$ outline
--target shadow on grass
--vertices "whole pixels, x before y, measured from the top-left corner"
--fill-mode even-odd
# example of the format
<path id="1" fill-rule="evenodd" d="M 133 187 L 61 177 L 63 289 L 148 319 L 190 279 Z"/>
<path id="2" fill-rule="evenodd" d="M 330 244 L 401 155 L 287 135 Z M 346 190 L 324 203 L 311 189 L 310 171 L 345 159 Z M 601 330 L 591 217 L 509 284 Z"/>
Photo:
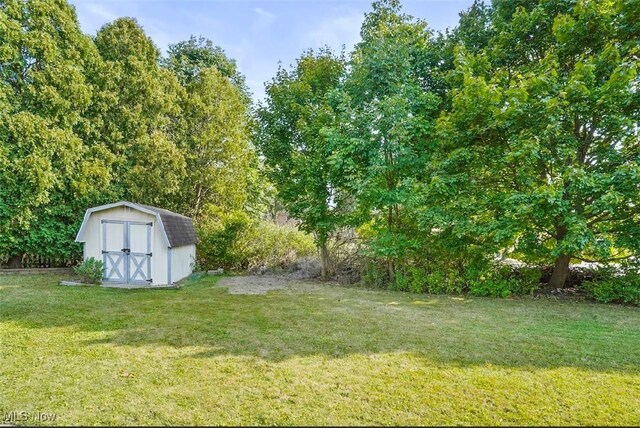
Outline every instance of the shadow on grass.
<path id="1" fill-rule="evenodd" d="M 69 346 L 165 346 L 177 348 L 192 347 L 204 348 L 191 355 L 202 358 L 225 356 L 246 356 L 272 361 L 315 355 L 338 358 L 353 354 L 414 353 L 440 364 L 468 365 L 489 364 L 508 367 L 540 368 L 571 367 L 599 371 L 640 372 L 640 309 L 616 306 L 528 299 L 517 300 L 475 299 L 410 295 L 402 293 L 380 292 L 329 286 L 317 286 L 297 292 L 279 291 L 263 295 L 231 295 L 214 283 L 218 278 L 207 277 L 188 283 L 181 290 L 129 290 L 54 286 L 60 278 L 50 277 L 0 277 L 0 323 L 16 323 L 18 327 L 34 329 L 69 328 L 74 330 L 101 333 L 99 339 L 76 342 Z M 63 343 L 66 332 L 42 331 L 47 335 L 58 334 Z"/>

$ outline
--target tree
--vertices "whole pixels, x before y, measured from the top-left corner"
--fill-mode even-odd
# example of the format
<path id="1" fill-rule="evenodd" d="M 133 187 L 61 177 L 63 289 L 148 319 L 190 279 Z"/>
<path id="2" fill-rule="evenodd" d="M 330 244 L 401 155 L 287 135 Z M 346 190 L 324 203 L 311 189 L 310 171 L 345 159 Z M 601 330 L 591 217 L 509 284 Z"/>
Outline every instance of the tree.
<path id="1" fill-rule="evenodd" d="M 326 47 L 316 52 L 309 50 L 303 53 L 290 71 L 280 67 L 274 79 L 266 85 L 266 102 L 258 108 L 259 127 L 257 142 L 261 153 L 264 157 L 268 175 L 277 189 L 279 198 L 290 214 L 301 222 L 302 229 L 313 234 L 321 254 L 322 276 L 327 277 L 329 258 L 327 243 L 338 222 L 335 208 L 336 196 L 332 173 L 329 163 L 330 149 L 321 129 L 334 124 L 334 114 L 328 102 L 328 93 L 338 87 L 345 70 L 344 60 Z"/>
<path id="2" fill-rule="evenodd" d="M 550 286 L 563 287 L 571 259 L 608 261 L 638 253 L 640 234 L 638 200 L 640 167 L 638 73 L 638 47 L 620 27 L 625 16 L 618 13 L 624 2 L 525 2 L 495 1 L 492 19 L 495 32 L 488 47 L 474 54 L 464 49 L 459 49 L 455 74 L 458 86 L 452 94 L 452 110 L 439 123 L 442 146 L 438 161 L 433 163 L 431 189 L 448 208 L 450 214 L 442 226 L 457 229 L 460 235 L 475 235 L 485 243 L 488 251 L 507 248 L 529 261 L 553 261 L 554 269 Z"/>
<path id="3" fill-rule="evenodd" d="M 246 84 L 245 77 L 238 70 L 235 60 L 228 58 L 221 47 L 213 45 L 211 40 L 201 37 L 190 36 L 189 40 L 169 45 L 167 58 L 162 60 L 162 65 L 175 73 L 182 85 L 186 86 L 193 82 L 202 70 L 210 68 L 214 68 L 223 76 L 229 79 L 237 88 L 241 93 L 247 103 L 250 103 L 250 95 Z"/>
<path id="4" fill-rule="evenodd" d="M 129 199 L 142 203 L 168 205 L 179 191 L 186 172 L 183 152 L 176 147 L 175 142 L 181 119 L 179 100 L 184 91 L 171 71 L 159 67 L 160 53 L 152 41 L 133 18 L 120 18 L 100 28 L 94 41 L 104 61 L 104 66 L 96 70 L 92 80 L 100 92 L 100 96 L 92 107 L 92 119 L 99 127 L 93 135 L 95 145 L 102 144 L 115 158 L 112 173 L 111 197 Z"/>
<path id="5" fill-rule="evenodd" d="M 198 74 L 186 87 L 186 94 L 182 99 L 183 118 L 178 143 L 185 156 L 187 174 L 180 189 L 176 204 L 181 211 L 199 220 L 217 210 L 225 212 L 244 210 L 247 204 L 248 188 L 252 187 L 256 177 L 257 168 L 255 154 L 250 144 L 250 116 L 243 95 L 230 79 L 224 76 L 216 68 L 203 68 Z"/>
<path id="6" fill-rule="evenodd" d="M 108 179 L 105 157 L 87 148 L 80 137 L 91 125 L 84 115 L 96 93 L 85 76 L 100 60 L 91 40 L 80 31 L 74 9 L 64 1 L 9 0 L 0 2 L 0 140 L 0 253 L 10 255 L 10 265 L 19 266 L 24 252 L 30 252 L 54 256 L 69 257 L 79 250 L 73 242 L 73 229 L 81 217 L 72 208 L 94 196 L 97 189 L 105 186 Z M 68 208 L 62 210 L 56 209 L 52 204 L 61 204 Z"/>
<path id="7" fill-rule="evenodd" d="M 170 45 L 167 58 L 162 60 L 163 66 L 177 76 L 184 90 L 179 102 L 184 116 L 180 120 L 176 141 L 185 156 L 187 174 L 179 192 L 176 196 L 176 207 L 199 220 L 217 212 L 230 212 L 248 209 L 259 190 L 257 171 L 258 161 L 250 142 L 250 135 L 253 125 L 250 110 L 250 98 L 243 75 L 238 71 L 235 61 L 227 57 L 222 49 L 207 39 L 192 36 L 189 40 Z"/>
<path id="8" fill-rule="evenodd" d="M 425 59 L 429 57 L 430 33 L 425 23 L 401 13 L 399 2 L 390 0 L 374 2 L 372 13 L 367 14 L 361 32 L 362 41 L 357 45 L 350 62 L 350 72 L 342 88 L 333 97 L 339 116 L 338 123 L 329 133 L 333 149 L 331 164 L 341 178 L 341 187 L 356 198 L 356 223 L 368 222 L 373 217 L 376 236 L 372 243 L 374 254 L 386 258 L 387 274 L 390 283 L 395 281 L 396 264 L 415 243 L 407 227 L 413 220 L 406 207 L 412 203 L 414 185 L 422 179 L 422 171 L 430 153 L 429 148 L 439 102 L 438 96 L 432 92 L 429 64 Z"/>

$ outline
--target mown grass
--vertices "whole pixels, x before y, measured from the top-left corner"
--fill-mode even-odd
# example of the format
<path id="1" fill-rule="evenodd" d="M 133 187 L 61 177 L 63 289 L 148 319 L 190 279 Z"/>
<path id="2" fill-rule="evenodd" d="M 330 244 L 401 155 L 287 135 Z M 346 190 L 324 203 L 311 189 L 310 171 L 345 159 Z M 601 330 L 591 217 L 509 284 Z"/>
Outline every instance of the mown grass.
<path id="1" fill-rule="evenodd" d="M 293 289 L 271 292 L 266 295 L 230 295 L 209 276 L 176 290 L 129 290 L 56 286 L 58 278 L 50 276 L 1 276 L 0 289 L 0 415 L 13 411 L 57 413 L 56 424 L 184 425 L 201 424 L 414 424 L 517 425 L 640 424 L 640 312 L 639 308 L 541 299 L 507 300 L 416 295 L 321 285 L 297 285 Z M 28 424 L 45 424 L 31 419 Z"/>

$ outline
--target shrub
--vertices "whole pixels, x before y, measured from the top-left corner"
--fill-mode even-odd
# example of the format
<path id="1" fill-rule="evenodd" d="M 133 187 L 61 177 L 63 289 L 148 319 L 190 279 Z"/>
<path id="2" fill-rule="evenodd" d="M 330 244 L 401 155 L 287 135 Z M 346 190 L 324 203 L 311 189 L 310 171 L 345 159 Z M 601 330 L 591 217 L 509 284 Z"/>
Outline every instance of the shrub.
<path id="1" fill-rule="evenodd" d="M 234 245 L 241 235 L 249 226 L 251 222 L 247 215 L 241 212 L 234 212 L 217 216 L 216 220 L 210 220 L 198 225 L 197 263 L 202 269 L 207 270 L 222 267 L 226 269 L 231 269 L 242 263 L 240 257 L 234 250 Z"/>
<path id="2" fill-rule="evenodd" d="M 367 258 L 363 265 L 363 268 L 361 274 L 361 282 L 370 287 L 383 288 L 389 286 L 389 283 L 387 275 L 386 266 L 381 262 L 375 259 L 371 259 Z M 393 284 L 391 284 L 391 288 L 393 289 Z"/>
<path id="3" fill-rule="evenodd" d="M 597 301 L 605 303 L 626 303 L 640 305 L 640 273 L 636 261 L 631 261 L 615 266 L 606 266 L 597 270 L 594 279 L 582 283 L 581 287 L 587 296 L 592 298 Z"/>
<path id="4" fill-rule="evenodd" d="M 444 294 L 459 294 L 466 291 L 464 281 L 457 271 L 452 269 L 445 269 L 440 267 L 431 271 L 425 269 L 417 266 L 405 266 L 398 270 L 396 274 L 396 283 L 390 288 L 402 291 L 417 293 Z"/>
<path id="5" fill-rule="evenodd" d="M 197 250 L 198 262 L 203 269 L 212 269 L 222 267 L 226 270 L 238 271 L 251 270 L 284 269 L 290 268 L 297 260 L 302 258 L 316 256 L 316 250 L 312 236 L 290 226 L 279 226 L 269 222 L 252 220 L 242 213 L 232 213 L 218 217 L 217 221 L 210 221 L 198 226 L 199 240 Z"/>
<path id="6" fill-rule="evenodd" d="M 528 267 L 515 267 L 494 262 L 477 260 L 473 263 L 459 260 L 431 260 L 423 261 L 419 265 L 415 260 L 411 263 L 406 262 L 397 268 L 395 282 L 388 284 L 384 263 L 369 263 L 362 279 L 367 285 L 378 286 L 387 286 L 389 289 L 417 293 L 444 294 L 456 294 L 467 293 L 478 296 L 501 297 L 505 298 L 514 295 L 531 294 L 539 288 L 542 271 L 538 268 Z"/>
<path id="7" fill-rule="evenodd" d="M 406 291 L 416 293 L 422 293 L 425 289 L 425 276 L 422 270 L 414 266 L 409 266 L 396 272 L 396 282 L 394 288 L 400 291 Z"/>
<path id="8" fill-rule="evenodd" d="M 299 259 L 316 255 L 317 251 L 312 236 L 290 226 L 279 226 L 269 222 L 259 221 L 253 223 L 241 233 L 234 246 L 234 251 L 239 261 L 238 267 L 245 270 L 266 269 L 286 269 Z"/>
<path id="9" fill-rule="evenodd" d="M 103 262 L 92 257 L 90 257 L 74 267 L 74 271 L 81 281 L 85 283 L 92 284 L 99 284 L 103 278 L 103 274 L 105 266 Z"/>
<path id="10" fill-rule="evenodd" d="M 518 268 L 507 265 L 502 265 L 498 263 L 491 263 L 478 274 L 472 275 L 468 281 L 469 293 L 476 296 L 499 297 L 506 298 L 512 295 L 522 295 L 531 294 L 539 288 L 542 271 L 539 268 L 523 267 Z"/>

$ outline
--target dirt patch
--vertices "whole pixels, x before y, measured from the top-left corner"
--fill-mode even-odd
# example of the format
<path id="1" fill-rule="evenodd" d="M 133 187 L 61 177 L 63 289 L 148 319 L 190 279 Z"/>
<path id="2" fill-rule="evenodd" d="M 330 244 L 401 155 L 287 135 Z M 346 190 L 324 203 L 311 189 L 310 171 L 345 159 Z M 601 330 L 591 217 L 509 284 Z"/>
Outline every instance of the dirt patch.
<path id="1" fill-rule="evenodd" d="M 278 276 L 249 276 L 227 277 L 221 279 L 218 283 L 219 286 L 226 287 L 228 290 L 229 294 L 249 294 L 253 295 L 258 294 L 266 294 L 268 291 L 289 288 L 289 287 L 293 281 L 289 278 Z"/>

